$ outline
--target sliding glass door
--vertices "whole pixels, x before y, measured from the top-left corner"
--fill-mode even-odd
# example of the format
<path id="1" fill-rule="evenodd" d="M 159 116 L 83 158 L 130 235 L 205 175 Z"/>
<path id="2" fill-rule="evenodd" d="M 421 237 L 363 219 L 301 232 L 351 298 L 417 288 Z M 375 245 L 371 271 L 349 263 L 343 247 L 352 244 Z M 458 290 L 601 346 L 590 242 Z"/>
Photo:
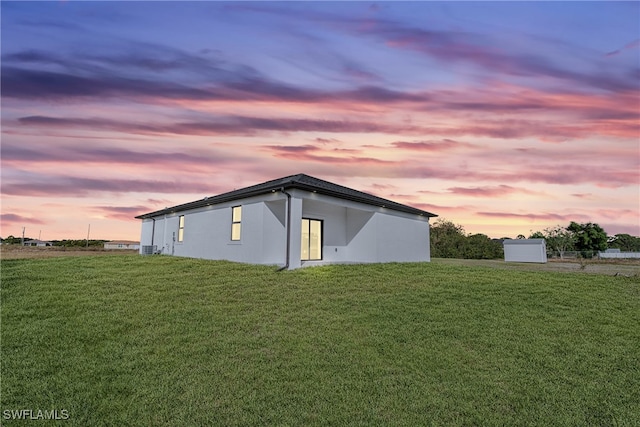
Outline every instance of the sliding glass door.
<path id="1" fill-rule="evenodd" d="M 301 246 L 301 260 L 322 260 L 322 235 L 323 221 L 303 218 L 302 221 Z"/>

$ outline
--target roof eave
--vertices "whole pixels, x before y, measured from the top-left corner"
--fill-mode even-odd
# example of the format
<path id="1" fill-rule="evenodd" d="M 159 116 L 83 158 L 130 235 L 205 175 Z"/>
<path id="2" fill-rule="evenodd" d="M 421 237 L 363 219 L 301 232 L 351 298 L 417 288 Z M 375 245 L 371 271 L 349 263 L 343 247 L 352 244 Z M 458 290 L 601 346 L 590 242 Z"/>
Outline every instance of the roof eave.
<path id="1" fill-rule="evenodd" d="M 375 203 L 364 197 L 360 197 L 356 195 L 348 195 L 337 193 L 333 191 L 312 186 L 301 183 L 292 187 L 316 193 L 334 197 L 341 199 L 362 203 L 367 205 L 385 208 L 396 211 L 428 217 L 438 217 L 435 214 L 408 206 L 399 204 L 395 202 L 381 198 L 380 203 Z"/>
<path id="2" fill-rule="evenodd" d="M 209 197 L 192 202 L 187 203 L 141 215 L 134 217 L 137 219 L 146 219 L 161 215 L 194 209 L 206 206 L 214 205 L 247 198 L 270 193 L 277 191 L 275 187 L 274 189 L 264 189 L 238 195 L 230 195 L 226 198 L 224 194 L 217 196 Z"/>

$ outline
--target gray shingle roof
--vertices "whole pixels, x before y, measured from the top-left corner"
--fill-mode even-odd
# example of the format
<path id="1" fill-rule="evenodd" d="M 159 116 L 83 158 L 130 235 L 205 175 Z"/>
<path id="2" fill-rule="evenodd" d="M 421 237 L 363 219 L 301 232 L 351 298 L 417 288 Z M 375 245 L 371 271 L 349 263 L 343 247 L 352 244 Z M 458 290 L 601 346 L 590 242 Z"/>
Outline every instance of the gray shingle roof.
<path id="1" fill-rule="evenodd" d="M 375 206 L 385 207 L 389 209 L 429 217 L 435 217 L 435 214 L 422 210 L 339 185 L 304 174 L 296 174 L 240 189 L 188 203 L 137 216 L 136 219 L 143 219 L 165 214 L 188 210 L 205 206 L 233 201 L 264 194 L 283 189 L 299 189 Z"/>

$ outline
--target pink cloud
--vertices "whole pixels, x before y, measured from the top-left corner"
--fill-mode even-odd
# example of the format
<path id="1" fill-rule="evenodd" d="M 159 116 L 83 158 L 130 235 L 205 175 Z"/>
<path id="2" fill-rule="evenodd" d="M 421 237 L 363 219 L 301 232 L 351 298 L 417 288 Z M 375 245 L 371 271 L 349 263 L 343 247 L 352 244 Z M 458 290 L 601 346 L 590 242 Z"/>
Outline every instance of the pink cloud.
<path id="1" fill-rule="evenodd" d="M 302 146 L 263 146 L 267 151 L 273 153 L 274 156 L 290 160 L 315 162 L 332 164 L 336 165 L 340 164 L 361 165 L 391 165 L 396 163 L 396 162 L 368 157 L 348 156 L 344 156 L 344 153 L 351 154 L 360 152 L 360 150 L 341 150 L 332 149 L 326 152 L 315 146 L 304 145 Z M 331 156 L 330 153 L 343 153 L 339 156 Z"/>
<path id="2" fill-rule="evenodd" d="M 314 141 L 323 144 L 333 144 L 342 142 L 338 139 L 332 138 L 318 138 L 320 137 L 316 138 L 315 137 Z"/>
<path id="3" fill-rule="evenodd" d="M 467 211 L 467 207 L 455 206 L 443 205 L 439 205 L 428 203 L 421 202 L 412 203 L 412 206 L 424 210 L 438 214 L 441 217 L 443 213 L 447 213 L 459 214 L 463 212 Z"/>
<path id="4" fill-rule="evenodd" d="M 519 188 L 506 185 L 500 185 L 496 186 L 472 187 L 452 187 L 447 189 L 447 191 L 454 194 L 475 197 L 503 197 L 511 194 L 518 193 L 533 195 L 534 194 L 541 194 L 538 192 L 529 190 L 525 188 Z"/>
<path id="5" fill-rule="evenodd" d="M 372 183 L 371 185 L 370 183 L 370 188 L 374 189 L 376 191 L 386 191 L 391 189 L 395 189 L 396 187 L 392 185 L 388 184 L 386 184 Z"/>
<path id="6" fill-rule="evenodd" d="M 586 199 L 590 198 L 592 197 L 592 193 L 574 193 L 570 195 L 577 198 Z"/>
<path id="7" fill-rule="evenodd" d="M 462 148 L 478 148 L 473 144 L 463 142 L 460 142 L 445 138 L 445 139 L 433 141 L 416 141 L 412 142 L 398 141 L 391 143 L 395 148 L 419 151 L 444 151 Z"/>
<path id="8" fill-rule="evenodd" d="M 107 218 L 125 221 L 131 221 L 138 215 L 149 212 L 153 210 L 151 207 L 138 205 L 139 206 L 95 206 L 91 208 L 92 211 L 103 215 Z"/>
<path id="9" fill-rule="evenodd" d="M 540 221 L 557 221 L 569 223 L 571 221 L 589 221 L 591 217 L 581 214 L 567 214 L 545 213 L 537 213 L 523 214 L 503 212 L 477 212 L 477 215 L 486 217 L 510 219 L 521 219 L 533 222 Z"/>
<path id="10" fill-rule="evenodd" d="M 308 116 L 314 118 L 260 117 L 245 115 L 211 114 L 207 120 L 172 121 L 159 123 L 154 119 L 136 122 L 99 117 L 66 117 L 24 116 L 17 121 L 24 127 L 55 129 L 95 129 L 142 135 L 235 135 L 252 136 L 272 132 L 288 133 L 293 132 L 370 133 L 409 135 L 440 135 L 445 139 L 411 142 L 397 141 L 398 147 L 423 149 L 447 148 L 448 137 L 471 136 L 485 136 L 498 139 L 537 138 L 542 141 L 559 142 L 601 135 L 619 138 L 635 138 L 640 131 L 640 116 L 636 107 L 640 94 L 636 88 L 612 93 L 597 93 L 545 92 L 498 82 L 482 88 L 461 87 L 421 92 L 392 92 L 378 88 L 367 88 L 337 93 L 327 93 L 326 97 L 300 100 L 298 105 L 312 105 L 330 117 L 342 113 L 351 115 L 353 109 L 364 109 L 358 119 L 348 120 L 329 118 L 317 118 L 317 114 Z M 423 123 L 419 121 L 401 123 L 396 120 L 378 120 L 381 102 L 414 112 L 428 111 L 433 120 Z M 274 96 L 268 100 L 275 109 L 291 100 Z M 503 116 L 499 121 L 493 118 L 495 113 Z M 224 102 L 220 100 L 219 108 L 224 111 Z M 329 142 L 328 138 L 319 138 L 321 142 Z M 157 102 L 168 102 L 160 97 Z M 458 143 L 469 148 L 468 143 Z"/>
<path id="11" fill-rule="evenodd" d="M 609 220 L 623 219 L 627 219 L 631 222 L 635 222 L 640 226 L 640 210 L 620 209 L 596 209 L 595 212 L 598 216 L 606 218 Z"/>

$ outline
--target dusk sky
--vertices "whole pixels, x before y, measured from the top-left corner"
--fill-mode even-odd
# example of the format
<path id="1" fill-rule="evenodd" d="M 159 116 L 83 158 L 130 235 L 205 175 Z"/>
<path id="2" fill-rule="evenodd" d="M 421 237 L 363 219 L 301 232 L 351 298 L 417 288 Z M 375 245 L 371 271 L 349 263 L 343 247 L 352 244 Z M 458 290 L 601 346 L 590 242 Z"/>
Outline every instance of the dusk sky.
<path id="1" fill-rule="evenodd" d="M 26 235 L 44 240 L 85 238 L 91 223 L 91 238 L 139 240 L 140 224 L 137 215 L 292 174 L 304 173 L 435 213 L 473 233 L 511 237 L 574 221 L 599 223 L 609 235 L 620 233 L 640 235 L 640 2 L 1 2 L 2 208 L 1 237 Z"/>

